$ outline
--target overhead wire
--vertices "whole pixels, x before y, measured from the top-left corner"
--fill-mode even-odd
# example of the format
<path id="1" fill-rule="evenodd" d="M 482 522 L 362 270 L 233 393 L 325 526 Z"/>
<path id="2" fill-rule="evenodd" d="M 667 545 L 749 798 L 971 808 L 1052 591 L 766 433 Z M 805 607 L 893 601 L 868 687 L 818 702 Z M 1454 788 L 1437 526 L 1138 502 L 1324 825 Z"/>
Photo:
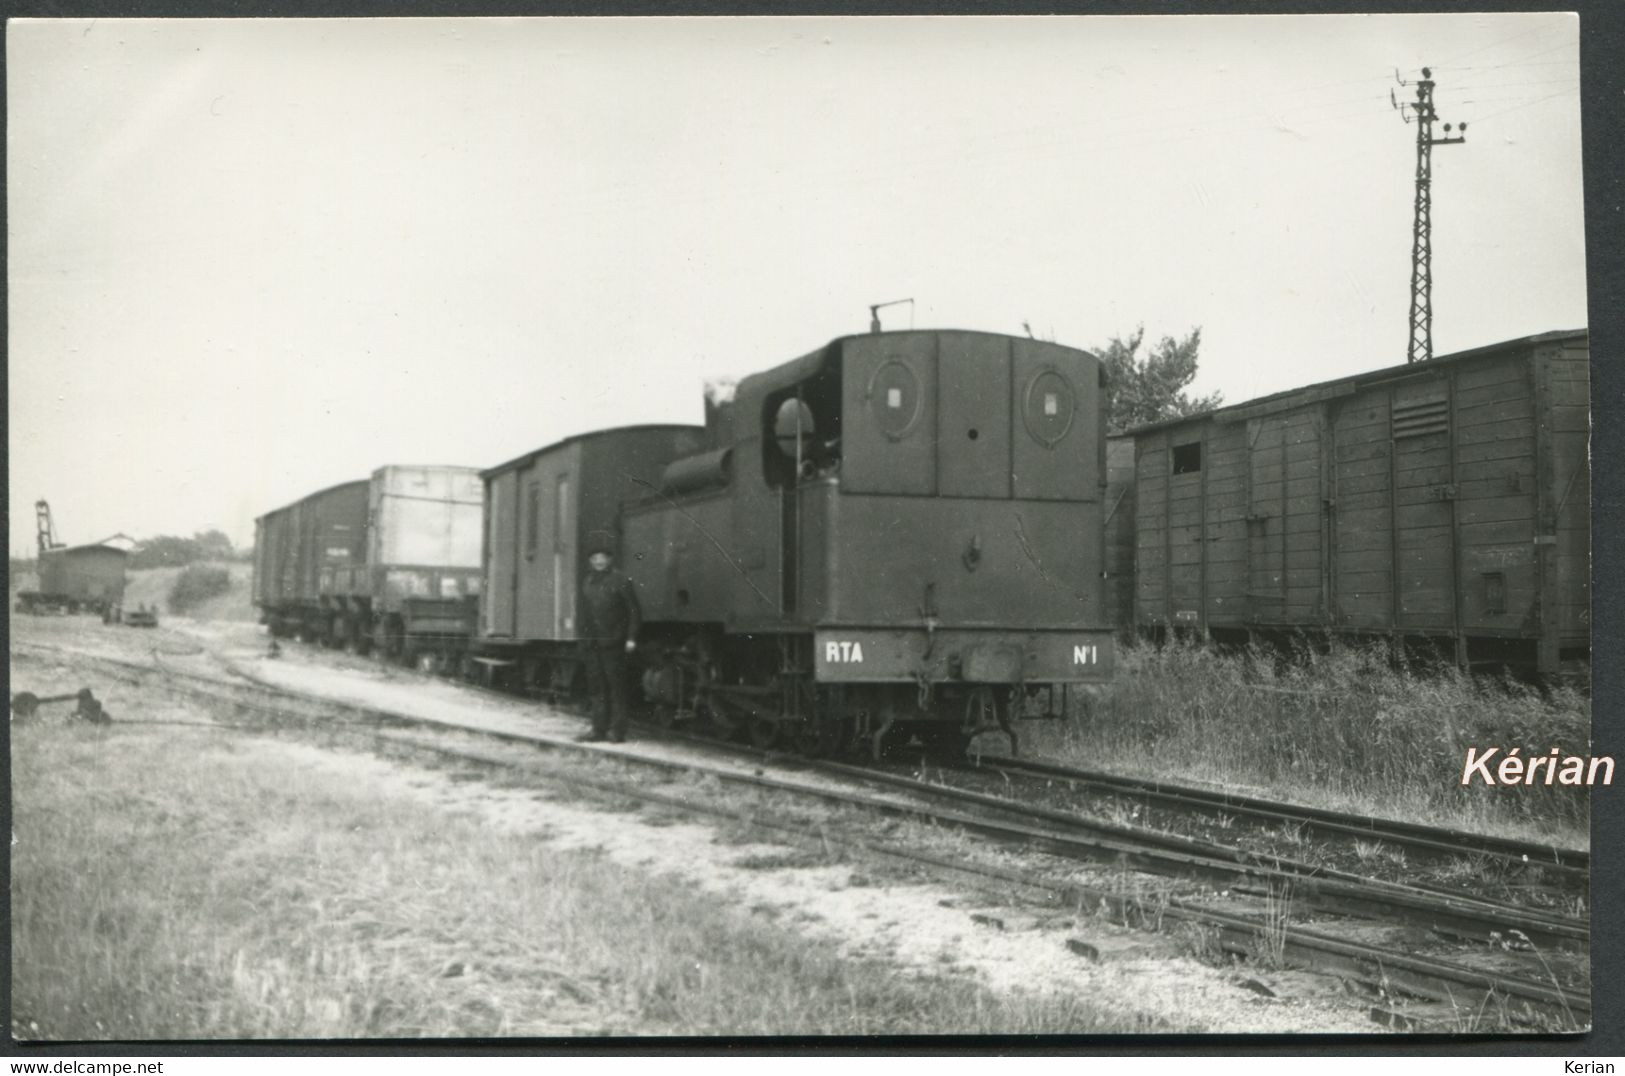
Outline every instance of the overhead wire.
<path id="1" fill-rule="evenodd" d="M 1230 134 L 1274 129 L 1283 125 L 1275 122 L 1257 123 L 1258 109 L 1207 117 L 1194 125 L 1184 119 L 1148 127 L 1131 122 L 1173 111 L 1239 104 L 1258 105 L 1264 96 L 1256 93 L 1231 98 L 1177 102 L 1131 112 L 1112 112 L 1110 118 L 1122 124 L 1118 129 L 1104 131 L 1082 144 L 1065 133 L 1097 125 L 1100 118 L 1091 116 L 1060 124 L 1032 125 L 980 134 L 969 140 L 956 139 L 950 147 L 924 158 L 911 158 L 911 169 L 945 161 L 958 163 L 997 153 L 1029 153 L 1061 146 L 1089 149 L 1138 148 L 1181 141 L 1230 128 Z M 1280 106 L 1270 113 L 1271 119 L 1363 102 L 1384 100 L 1386 93 L 1326 101 L 1304 101 Z M 1547 22 L 1458 55 L 1455 59 L 1464 59 L 1529 36 L 1561 28 L 1561 24 Z M 1298 96 L 1336 88 L 1389 81 L 1391 74 L 1318 83 L 1292 92 Z M 1471 93 L 1486 89 L 1519 86 L 1557 85 L 1574 79 L 1494 84 L 1452 84 L 1452 92 Z M 840 169 L 804 177 L 811 183 L 821 182 L 820 176 L 840 183 L 850 172 Z M 593 188 L 596 194 L 637 188 L 639 181 L 632 180 Z M 1524 60 L 1573 46 L 1569 41 L 1524 55 Z M 1318 117 L 1327 123 L 1357 117 L 1361 112 Z M 1480 65 L 1483 71 L 1519 66 L 1517 59 L 1502 64 Z M 1168 131 L 1183 132 L 1169 138 L 1145 140 L 1143 136 Z M 1021 141 L 1034 135 L 1041 136 L 1037 142 Z"/>
<path id="2" fill-rule="evenodd" d="M 1130 113 L 1112 112 L 1107 122 L 1081 140 L 1066 133 L 1102 123 L 1100 117 L 1090 116 L 1059 125 L 1029 126 L 985 133 L 971 140 L 957 139 L 938 150 L 909 155 L 901 167 L 878 165 L 856 170 L 842 167 L 797 175 L 807 188 L 887 182 L 945 165 L 957 167 L 996 156 L 1023 157 L 1029 163 L 1037 153 L 1047 160 L 1067 160 L 1083 154 L 1136 150 L 1218 135 L 1233 135 L 1282 129 L 1297 124 L 1339 123 L 1374 115 L 1368 104 L 1388 99 L 1384 92 L 1322 101 L 1300 101 L 1207 116 L 1195 121 L 1180 119 L 1148 127 L 1131 121 L 1177 110 L 1245 103 L 1260 106 L 1266 98 L 1259 94 L 1213 101 L 1171 103 Z M 1452 94 L 1513 87 L 1575 84 L 1579 78 L 1451 86 Z M 763 181 L 742 187 L 736 182 L 729 187 L 728 197 L 741 199 L 776 189 L 777 181 L 763 176 Z M 1386 75 L 1333 81 L 1300 90 L 1299 94 L 1340 87 L 1388 81 L 1392 76 Z M 1545 24 L 1460 55 L 1465 58 L 1554 27 Z M 1564 91 L 1470 120 L 1477 123 L 1564 95 Z M 1447 107 L 1519 101 L 1519 97 L 1469 98 L 1447 103 Z M 636 190 L 636 181 L 593 189 L 597 194 Z M 1480 65 L 1483 71 L 1519 66 L 1515 59 L 1502 64 Z M 1539 56 L 1572 45 L 1567 42 L 1526 55 Z M 712 191 L 696 192 L 697 202 L 716 196 Z M 1349 105 L 1366 106 L 1357 109 L 1316 115 Z M 1284 94 L 1276 100 L 1292 100 Z"/>
<path id="3" fill-rule="evenodd" d="M 1461 53 L 1434 66 L 1441 68 L 1446 68 L 1461 60 L 1501 46 L 1531 35 L 1561 28 L 1567 28 L 1570 24 L 1566 21 L 1543 21 L 1538 25 L 1486 45 Z"/>
<path id="4" fill-rule="evenodd" d="M 1501 64 L 1462 66 L 1447 63 L 1435 65 L 1438 70 L 1496 70 L 1509 67 L 1528 66 L 1539 66 L 1577 62 L 1577 60 L 1548 61 L 1544 64 L 1534 64 L 1530 62 L 1535 57 L 1566 49 L 1577 49 L 1577 42 L 1571 40 L 1527 55 L 1521 60 L 1510 61 Z"/>
<path id="5" fill-rule="evenodd" d="M 1451 90 L 1466 92 L 1475 92 L 1480 90 L 1519 87 L 1574 84 L 1580 82 L 1579 75 L 1572 78 L 1542 80 L 1527 82 L 1472 84 L 1448 84 Z"/>
<path id="6" fill-rule="evenodd" d="M 1149 127 L 1125 122 L 1102 130 L 1083 140 L 1062 133 L 1096 121 L 1092 118 L 1057 127 L 1028 127 L 991 133 L 979 139 L 980 145 L 960 139 L 928 153 L 909 155 L 904 169 L 879 164 L 859 171 L 844 166 L 796 174 L 801 186 L 810 188 L 890 180 L 941 165 L 959 166 L 989 157 L 1027 155 L 1050 150 L 1068 151 L 1059 155 L 1045 153 L 1045 159 L 1068 159 L 1082 153 L 1136 149 L 1217 135 L 1281 129 L 1287 117 L 1296 122 L 1333 122 L 1372 114 L 1368 105 L 1387 100 L 1387 94 L 1369 94 L 1328 101 L 1279 104 L 1263 123 L 1257 110 L 1233 112 L 1196 121 L 1177 120 Z M 775 188 L 772 182 L 743 187 L 736 181 L 729 188 L 729 198 L 739 198 Z M 593 194 L 638 190 L 636 180 L 594 188 Z M 1353 111 L 1326 116 L 1313 115 L 1321 109 L 1340 108 L 1353 104 L 1365 106 Z M 1005 144 L 1010 137 L 1042 133 L 1045 138 L 1015 145 Z M 698 203 L 714 196 L 709 190 L 695 199 L 666 204 Z M 1135 114 L 1193 107 L 1189 102 Z M 1134 118 L 1131 114 L 1113 113 L 1110 120 L 1121 121 Z M 1361 82 L 1386 80 L 1387 75 L 1377 79 L 1348 80 Z"/>
<path id="7" fill-rule="evenodd" d="M 1520 104 L 1470 121 L 1476 123 L 1481 123 L 1497 117 L 1561 97 L 1577 94 L 1578 90 L 1566 90 Z"/>

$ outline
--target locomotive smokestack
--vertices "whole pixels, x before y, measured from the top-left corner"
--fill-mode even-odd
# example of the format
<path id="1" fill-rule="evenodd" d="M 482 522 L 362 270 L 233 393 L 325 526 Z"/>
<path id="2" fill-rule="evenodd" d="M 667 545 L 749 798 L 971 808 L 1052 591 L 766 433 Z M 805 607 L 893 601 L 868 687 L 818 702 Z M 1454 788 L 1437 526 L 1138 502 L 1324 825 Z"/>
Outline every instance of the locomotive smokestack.
<path id="1" fill-rule="evenodd" d="M 706 382 L 704 388 L 704 404 L 707 439 L 711 447 L 723 447 L 733 442 L 733 401 L 737 384 L 731 379 L 715 379 Z"/>

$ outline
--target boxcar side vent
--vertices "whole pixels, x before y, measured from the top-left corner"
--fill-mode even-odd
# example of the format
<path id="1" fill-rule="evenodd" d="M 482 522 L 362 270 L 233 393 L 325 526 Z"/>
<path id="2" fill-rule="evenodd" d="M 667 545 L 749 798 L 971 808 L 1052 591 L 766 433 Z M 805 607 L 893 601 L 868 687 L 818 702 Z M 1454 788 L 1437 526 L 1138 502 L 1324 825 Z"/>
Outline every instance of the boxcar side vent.
<path id="1" fill-rule="evenodd" d="M 1395 403 L 1393 410 L 1392 434 L 1395 439 L 1418 437 L 1435 433 L 1447 432 L 1449 425 L 1449 403 L 1444 396 Z"/>

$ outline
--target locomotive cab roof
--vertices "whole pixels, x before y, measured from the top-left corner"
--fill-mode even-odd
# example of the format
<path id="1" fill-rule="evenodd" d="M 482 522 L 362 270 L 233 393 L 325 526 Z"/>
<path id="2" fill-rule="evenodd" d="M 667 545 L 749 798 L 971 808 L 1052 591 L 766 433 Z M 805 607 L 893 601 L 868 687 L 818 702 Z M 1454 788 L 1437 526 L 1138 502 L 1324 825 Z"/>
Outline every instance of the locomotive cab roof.
<path id="1" fill-rule="evenodd" d="M 896 482 L 869 473 L 890 467 L 891 447 L 912 438 L 919 447 L 902 449 L 910 466 L 924 467 L 925 456 L 935 457 L 939 408 L 946 408 L 965 423 L 970 441 L 989 433 L 975 449 L 990 458 L 1006 451 L 1014 432 L 984 410 L 988 398 L 1014 393 L 1022 398 L 1011 403 L 1027 433 L 1050 448 L 1071 428 L 1076 403 L 1094 390 L 1099 360 L 1087 351 L 1025 337 L 963 329 L 917 329 L 843 336 L 810 353 L 740 381 L 735 398 L 737 441 L 759 438 L 762 473 L 771 487 L 843 472 L 842 485 L 848 489 L 901 492 Z M 971 448 L 957 444 L 941 449 L 957 459 L 974 455 Z M 999 473 L 1001 466 L 976 462 L 966 468 Z M 863 476 L 850 472 L 847 457 L 862 461 Z M 1048 413 L 1026 413 L 1035 402 Z M 860 384 L 844 383 L 857 376 Z"/>

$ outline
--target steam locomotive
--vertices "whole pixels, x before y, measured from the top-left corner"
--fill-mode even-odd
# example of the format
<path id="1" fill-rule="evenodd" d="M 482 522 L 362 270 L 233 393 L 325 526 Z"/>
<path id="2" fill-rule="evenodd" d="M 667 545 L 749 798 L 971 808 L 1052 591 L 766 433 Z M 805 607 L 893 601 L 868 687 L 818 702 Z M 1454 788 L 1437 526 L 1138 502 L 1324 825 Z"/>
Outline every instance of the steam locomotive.
<path id="1" fill-rule="evenodd" d="M 701 721 L 764 746 L 783 742 L 809 754 L 876 753 L 904 738 L 956 752 L 982 731 L 999 730 L 1016 746 L 1015 717 L 1065 714 L 1073 685 L 1110 680 L 1115 646 L 1104 599 L 1105 435 L 1101 366 L 1089 353 L 1041 341 L 979 332 L 934 330 L 848 336 L 741 382 L 731 401 L 708 401 L 706 426 L 636 426 L 572 436 L 485 471 L 479 607 L 464 631 L 442 631 L 407 643 L 539 697 L 580 689 L 576 609 L 587 535 L 604 530 L 617 537 L 620 565 L 634 581 L 645 613 L 637 673 L 645 699 L 659 722 Z M 319 560 L 329 548 L 313 540 L 309 554 Z"/>

